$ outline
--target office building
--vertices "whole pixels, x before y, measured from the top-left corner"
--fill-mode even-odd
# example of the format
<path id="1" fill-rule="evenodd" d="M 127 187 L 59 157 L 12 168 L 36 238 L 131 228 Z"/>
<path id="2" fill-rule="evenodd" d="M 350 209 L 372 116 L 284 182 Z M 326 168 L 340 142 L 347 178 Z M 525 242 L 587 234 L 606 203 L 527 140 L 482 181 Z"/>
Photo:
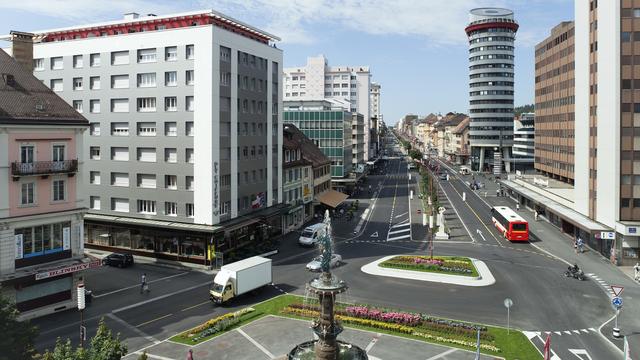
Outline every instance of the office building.
<path id="1" fill-rule="evenodd" d="M 314 101 L 323 100 L 338 100 L 345 101 L 349 104 L 348 111 L 362 114 L 365 120 L 364 138 L 366 146 L 364 156 L 366 162 L 370 157 L 370 120 L 372 116 L 370 103 L 371 99 L 371 74 L 368 66 L 329 66 L 328 61 L 322 54 L 316 57 L 308 57 L 306 66 L 284 68 L 284 97 L 285 101 L 308 100 Z"/>
<path id="2" fill-rule="evenodd" d="M 281 232 L 279 206 L 282 201 L 282 106 L 281 91 L 282 51 L 274 46 L 277 37 L 213 10 L 206 10 L 160 16 L 128 14 L 121 20 L 36 32 L 33 55 L 34 74 L 90 121 L 90 129 L 84 137 L 83 153 L 88 157 L 82 176 L 86 181 L 89 212 L 85 219 L 87 245 L 103 249 L 125 249 L 140 255 L 204 263 L 213 251 L 224 252 L 251 242 L 262 241 L 265 226 L 274 233 Z"/>
<path id="3" fill-rule="evenodd" d="M 511 164 L 511 148 L 513 144 L 513 135 L 514 59 L 514 41 L 518 27 L 511 10 L 496 8 L 477 8 L 470 11 L 470 21 L 465 30 L 469 40 L 469 93 L 470 99 L 469 114 L 470 118 L 469 135 L 472 165 L 474 169 L 482 171 L 492 170 L 495 175 L 501 174 L 503 167 L 509 173 Z"/>
<path id="4" fill-rule="evenodd" d="M 521 115 L 516 117 L 514 121 L 514 132 L 513 155 L 513 171 L 518 170 L 522 172 L 533 169 L 534 163 L 535 131 L 535 113 L 522 113 Z"/>
<path id="5" fill-rule="evenodd" d="M 32 34 L 13 32 L 10 37 L 15 60 L 0 50 L 0 186 L 0 294 L 16 304 L 21 319 L 28 319 L 76 307 L 76 286 L 81 280 L 81 271 L 102 265 L 98 262 L 92 261 L 84 256 L 83 235 L 83 216 L 86 211 L 86 196 L 83 191 L 84 171 L 83 135 L 90 123 L 31 73 Z"/>
<path id="6" fill-rule="evenodd" d="M 575 66 L 574 53 L 574 24 L 571 20 L 559 24 L 552 29 L 550 36 L 536 45 L 535 58 L 535 169 L 548 177 L 572 184 L 574 180 L 574 126 L 575 122 L 574 113 L 574 91 L 575 85 L 574 70 Z"/>

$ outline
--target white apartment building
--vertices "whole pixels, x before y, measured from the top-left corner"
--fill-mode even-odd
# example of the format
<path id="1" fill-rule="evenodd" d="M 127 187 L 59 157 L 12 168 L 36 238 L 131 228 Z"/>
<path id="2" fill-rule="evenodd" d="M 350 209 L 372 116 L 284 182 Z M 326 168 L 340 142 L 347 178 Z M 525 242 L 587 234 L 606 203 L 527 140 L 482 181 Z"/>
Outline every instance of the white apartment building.
<path id="1" fill-rule="evenodd" d="M 121 20 L 34 32 L 34 74 L 90 121 L 91 126 L 84 139 L 86 191 L 90 210 L 85 218 L 87 246 L 109 249 L 119 248 L 143 255 L 202 263 L 208 259 L 212 251 L 225 251 L 251 241 L 259 241 L 266 236 L 265 225 L 269 222 L 268 231 L 278 231 L 280 226 L 274 209 L 282 202 L 282 104 L 280 75 L 283 55 L 274 43 L 277 37 L 211 9 L 163 16 L 128 14 Z"/>
<path id="2" fill-rule="evenodd" d="M 369 159 L 371 143 L 370 138 L 371 119 L 372 115 L 370 103 L 371 83 L 371 74 L 368 66 L 328 66 L 328 60 L 322 55 L 315 57 L 308 57 L 306 66 L 284 68 L 284 101 L 340 99 L 350 102 L 350 111 L 362 114 L 365 120 L 365 160 Z"/>
<path id="3" fill-rule="evenodd" d="M 371 107 L 371 117 L 377 117 L 379 123 L 383 121 L 383 116 L 381 110 L 381 85 L 375 82 L 371 82 L 371 93 L 370 97 Z"/>

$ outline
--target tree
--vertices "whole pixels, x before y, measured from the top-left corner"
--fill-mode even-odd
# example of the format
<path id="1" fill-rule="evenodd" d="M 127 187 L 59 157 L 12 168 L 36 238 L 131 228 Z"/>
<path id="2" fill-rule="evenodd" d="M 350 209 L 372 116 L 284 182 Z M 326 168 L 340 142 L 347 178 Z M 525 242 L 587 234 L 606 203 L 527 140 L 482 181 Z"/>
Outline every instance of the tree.
<path id="1" fill-rule="evenodd" d="M 409 152 L 410 157 L 414 159 L 422 159 L 422 152 L 417 149 L 411 149 Z"/>
<path id="2" fill-rule="evenodd" d="M 111 329 L 106 326 L 103 317 L 99 322 L 96 335 L 91 340 L 90 347 L 86 349 L 82 348 L 78 348 L 74 351 L 72 348 L 70 339 L 64 341 L 58 338 L 53 352 L 47 351 L 42 356 L 42 360 L 120 360 L 123 356 L 127 354 L 127 348 L 126 344 L 121 343 L 119 332 L 114 339 Z"/>
<path id="3" fill-rule="evenodd" d="M 0 360 L 14 360 L 31 359 L 35 352 L 33 345 L 35 339 L 38 333 L 37 328 L 31 325 L 29 321 L 22 322 L 17 320 L 18 312 L 14 303 L 0 295 Z"/>

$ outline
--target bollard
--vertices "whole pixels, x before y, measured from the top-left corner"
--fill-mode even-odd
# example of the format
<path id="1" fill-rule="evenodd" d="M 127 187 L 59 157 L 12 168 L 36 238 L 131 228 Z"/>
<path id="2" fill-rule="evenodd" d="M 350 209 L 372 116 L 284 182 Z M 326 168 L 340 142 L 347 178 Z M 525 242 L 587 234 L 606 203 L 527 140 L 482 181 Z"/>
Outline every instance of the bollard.
<path id="1" fill-rule="evenodd" d="M 613 329 L 613 337 L 615 338 L 619 338 L 621 337 L 620 333 L 620 329 L 615 327 Z"/>

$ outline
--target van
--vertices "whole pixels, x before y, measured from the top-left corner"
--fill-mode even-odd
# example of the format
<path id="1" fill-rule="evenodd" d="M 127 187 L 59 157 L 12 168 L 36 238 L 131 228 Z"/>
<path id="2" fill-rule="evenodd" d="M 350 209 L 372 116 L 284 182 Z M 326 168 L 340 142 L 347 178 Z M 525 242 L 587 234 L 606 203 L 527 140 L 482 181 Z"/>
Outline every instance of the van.
<path id="1" fill-rule="evenodd" d="M 459 173 L 462 175 L 470 175 L 471 173 L 471 172 L 470 168 L 463 166 L 461 168 L 460 166 Z"/>
<path id="2" fill-rule="evenodd" d="M 325 235 L 327 229 L 327 225 L 323 223 L 319 223 L 307 227 L 304 229 L 299 239 L 298 243 L 303 246 L 312 246 L 316 244 L 319 240 L 321 236 Z"/>

